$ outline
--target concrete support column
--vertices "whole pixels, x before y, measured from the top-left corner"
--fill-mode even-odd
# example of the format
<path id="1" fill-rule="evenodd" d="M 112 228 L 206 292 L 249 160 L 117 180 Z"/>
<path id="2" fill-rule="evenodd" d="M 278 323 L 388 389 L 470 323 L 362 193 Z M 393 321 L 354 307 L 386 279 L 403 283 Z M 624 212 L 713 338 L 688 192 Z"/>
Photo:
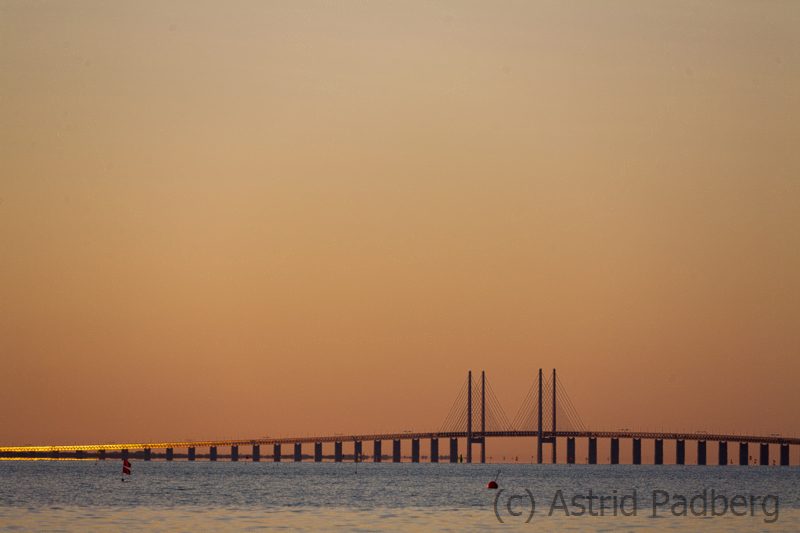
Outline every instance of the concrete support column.
<path id="1" fill-rule="evenodd" d="M 165 459 L 168 461 L 172 461 L 174 457 L 174 452 L 173 448 L 166 448 L 165 453 Z"/>
<path id="2" fill-rule="evenodd" d="M 449 463 L 458 463 L 458 438 L 450 438 L 449 447 Z"/>
<path id="3" fill-rule="evenodd" d="M 354 461 L 361 461 L 363 456 L 362 449 L 362 441 L 355 441 L 354 444 Z"/>
<path id="4" fill-rule="evenodd" d="M 438 463 L 439 459 L 438 438 L 432 437 L 430 440 L 430 463 Z"/>
<path id="5" fill-rule="evenodd" d="M 317 462 L 322 462 L 322 457 L 323 453 L 322 443 L 320 442 L 315 442 L 314 447 L 314 461 Z"/>
<path id="6" fill-rule="evenodd" d="M 765 443 L 760 443 L 759 450 L 759 465 L 765 466 L 769 465 L 769 444 Z"/>
<path id="7" fill-rule="evenodd" d="M 342 462 L 343 455 L 342 450 L 342 442 L 337 440 L 334 444 L 334 458 L 335 462 Z"/>
<path id="8" fill-rule="evenodd" d="M 611 438 L 610 445 L 610 461 L 613 466 L 619 464 L 619 438 Z"/>
<path id="9" fill-rule="evenodd" d="M 99 460 L 105 460 L 106 458 L 106 450 L 102 449 L 98 451 L 98 456 Z"/>
<path id="10" fill-rule="evenodd" d="M 654 465 L 663 465 L 663 439 L 655 439 L 654 444 Z"/>
<path id="11" fill-rule="evenodd" d="M 632 461 L 634 465 L 642 465 L 642 453 L 641 438 L 633 438 L 632 441 Z"/>
<path id="12" fill-rule="evenodd" d="M 281 462 L 282 456 L 282 448 L 281 443 L 274 443 L 273 446 L 273 462 Z"/>
<path id="13" fill-rule="evenodd" d="M 231 445 L 230 456 L 230 460 L 233 461 L 238 461 L 239 451 L 239 450 L 237 445 L 233 445 L 232 447 Z"/>
<path id="14" fill-rule="evenodd" d="M 253 462 L 259 462 L 260 460 L 260 445 L 256 444 L 252 444 L 252 450 L 251 457 Z"/>
<path id="15" fill-rule="evenodd" d="M 575 437 L 568 437 L 566 442 L 567 446 L 567 464 L 575 464 L 575 455 L 576 457 L 575 448 Z"/>
<path id="16" fill-rule="evenodd" d="M 188 447 L 187 450 L 187 457 L 188 461 L 195 461 L 196 455 L 196 451 L 194 447 Z"/>
<path id="17" fill-rule="evenodd" d="M 298 442 L 294 444 L 294 461 L 297 462 L 301 462 L 302 460 L 302 444 Z"/>
<path id="18" fill-rule="evenodd" d="M 588 442 L 588 463 L 593 465 L 597 463 L 597 439 L 594 437 L 589 437 Z"/>
<path id="19" fill-rule="evenodd" d="M 749 465 L 749 447 L 748 443 L 744 442 L 739 442 L 739 465 L 744 466 Z"/>
<path id="20" fill-rule="evenodd" d="M 216 446 L 212 446 L 210 447 L 209 448 L 209 460 L 212 461 L 217 461 L 218 452 Z"/>
<path id="21" fill-rule="evenodd" d="M 718 465 L 723 466 L 728 465 L 728 443 L 725 441 L 720 441 L 718 444 Z"/>
<path id="22" fill-rule="evenodd" d="M 382 440 L 375 440 L 373 443 L 373 462 L 380 463 L 382 460 Z"/>
<path id="23" fill-rule="evenodd" d="M 150 461 L 152 456 L 150 448 L 146 448 L 144 449 L 143 450 L 143 460 L 146 461 Z"/>
<path id="24" fill-rule="evenodd" d="M 704 466 L 707 464 L 707 446 L 706 441 L 702 440 L 697 442 L 697 465 Z"/>
<path id="25" fill-rule="evenodd" d="M 780 443 L 780 466 L 789 466 L 790 464 L 789 458 L 790 456 L 789 454 L 790 448 L 788 443 Z"/>
<path id="26" fill-rule="evenodd" d="M 685 465 L 685 440 L 679 439 L 676 442 L 676 461 L 675 461 L 677 465 Z"/>
<path id="27" fill-rule="evenodd" d="M 418 438 L 412 438 L 411 442 L 412 448 L 411 454 L 413 463 L 419 463 L 420 447 L 420 443 Z"/>
<path id="28" fill-rule="evenodd" d="M 393 439 L 393 463 L 397 463 L 401 462 L 401 443 L 400 439 Z"/>

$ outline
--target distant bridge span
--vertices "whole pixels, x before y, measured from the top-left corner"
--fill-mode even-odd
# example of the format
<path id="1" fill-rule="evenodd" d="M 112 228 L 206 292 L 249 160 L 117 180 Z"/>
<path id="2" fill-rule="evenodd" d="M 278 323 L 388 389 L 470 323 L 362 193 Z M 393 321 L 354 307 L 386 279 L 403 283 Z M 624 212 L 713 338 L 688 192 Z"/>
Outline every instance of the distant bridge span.
<path id="1" fill-rule="evenodd" d="M 146 442 L 20 446 L 0 446 L 0 458 L 14 459 L 27 458 L 88 458 L 137 457 L 147 460 L 156 457 L 172 460 L 177 456 L 195 461 L 197 448 L 208 448 L 208 460 L 227 457 L 234 461 L 239 460 L 239 446 L 251 446 L 251 460 L 261 460 L 261 446 L 273 446 L 272 461 L 282 461 L 282 445 L 294 445 L 294 461 L 303 461 L 302 444 L 314 444 L 314 462 L 323 461 L 322 443 L 334 443 L 334 461 L 342 461 L 345 457 L 342 446 L 343 442 L 354 443 L 349 459 L 364 460 L 362 442 L 373 441 L 372 461 L 379 462 L 386 458 L 394 462 L 401 462 L 401 441 L 411 441 L 411 461 L 420 462 L 420 440 L 430 441 L 430 462 L 438 462 L 442 458 L 451 462 L 461 462 L 464 458 L 458 453 L 459 441 L 465 441 L 467 462 L 472 462 L 472 444 L 480 445 L 480 462 L 485 462 L 485 446 L 487 438 L 535 438 L 537 463 L 543 463 L 543 444 L 551 445 L 553 463 L 557 463 L 556 448 L 557 439 L 566 439 L 567 463 L 575 463 L 575 439 L 588 439 L 588 464 L 597 464 L 597 439 L 610 439 L 610 464 L 619 464 L 619 440 L 624 439 L 632 441 L 632 464 L 642 464 L 641 440 L 652 440 L 655 444 L 653 464 L 663 464 L 663 441 L 675 441 L 675 464 L 685 464 L 685 441 L 697 441 L 697 465 L 707 465 L 707 442 L 718 442 L 718 465 L 728 465 L 728 443 L 739 443 L 738 465 L 750 464 L 749 444 L 759 445 L 758 464 L 769 465 L 769 445 L 779 445 L 780 465 L 789 466 L 789 445 L 800 445 L 800 437 L 789 437 L 776 434 L 766 435 L 725 434 L 701 432 L 594 431 L 585 429 L 554 371 L 550 381 L 545 382 L 539 369 L 538 385 L 531 388 L 513 422 L 504 415 L 482 372 L 480 383 L 480 398 L 473 397 L 473 383 L 471 371 L 441 430 L 430 432 L 412 432 L 345 434 L 249 439 L 194 440 Z M 439 439 L 449 440 L 449 453 L 439 455 Z M 384 457 L 381 445 L 383 441 L 392 441 L 392 454 Z M 230 456 L 220 456 L 216 451 L 221 447 L 230 447 Z M 557 420 L 566 421 L 567 429 L 557 428 Z M 187 449 L 186 455 L 175 455 L 174 449 Z M 544 410 L 545 397 L 551 398 L 548 411 Z M 152 450 L 164 450 L 165 454 L 155 455 Z"/>

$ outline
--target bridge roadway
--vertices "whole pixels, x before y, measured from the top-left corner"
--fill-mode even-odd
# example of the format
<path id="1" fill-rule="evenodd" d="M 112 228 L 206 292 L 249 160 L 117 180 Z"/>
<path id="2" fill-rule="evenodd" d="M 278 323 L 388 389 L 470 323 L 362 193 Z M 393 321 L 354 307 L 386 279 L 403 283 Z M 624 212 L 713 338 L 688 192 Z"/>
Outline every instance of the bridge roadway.
<path id="1" fill-rule="evenodd" d="M 468 434 L 463 432 L 408 432 L 377 434 L 337 435 L 271 438 L 154 442 L 58 445 L 0 446 L 0 453 L 51 452 L 73 452 L 77 451 L 94 452 L 102 450 L 111 451 L 180 448 L 197 448 L 223 446 L 234 446 L 309 443 L 427 439 L 434 438 L 467 438 Z M 788 437 L 777 435 L 764 436 L 728 434 L 663 432 L 613 431 L 564 431 L 546 432 L 541 435 L 545 438 L 572 438 L 689 440 L 770 444 L 783 444 L 800 445 L 800 437 Z M 536 437 L 539 432 L 524 430 L 473 432 L 473 437 L 499 438 L 528 437 Z"/>

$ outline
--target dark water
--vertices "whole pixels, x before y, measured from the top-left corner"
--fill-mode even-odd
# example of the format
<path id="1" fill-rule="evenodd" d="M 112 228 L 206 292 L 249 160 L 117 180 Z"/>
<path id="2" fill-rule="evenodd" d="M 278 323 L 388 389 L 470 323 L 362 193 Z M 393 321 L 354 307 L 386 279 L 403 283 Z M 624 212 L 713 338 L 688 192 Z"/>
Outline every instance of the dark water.
<path id="1" fill-rule="evenodd" d="M 130 482 L 121 483 L 119 461 L 1 461 L 0 466 L 0 529 L 81 531 L 92 530 L 239 530 L 276 528 L 394 530 L 517 528 L 527 530 L 571 529 L 577 531 L 631 530 L 800 531 L 800 468 L 746 467 L 559 465 L 374 464 L 326 463 L 134 462 Z M 500 491 L 488 491 L 485 486 L 500 470 Z M 680 496 L 686 496 L 688 506 L 682 507 Z M 735 497 L 735 506 L 733 515 L 729 502 Z M 536 505 L 531 518 L 531 497 Z"/>

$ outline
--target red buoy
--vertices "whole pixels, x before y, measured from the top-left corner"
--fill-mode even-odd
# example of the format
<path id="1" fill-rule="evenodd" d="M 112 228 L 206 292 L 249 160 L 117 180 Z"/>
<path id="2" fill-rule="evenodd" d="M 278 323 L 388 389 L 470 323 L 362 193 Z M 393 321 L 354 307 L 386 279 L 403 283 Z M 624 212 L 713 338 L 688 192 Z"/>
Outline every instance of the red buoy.
<path id="1" fill-rule="evenodd" d="M 496 481 L 493 480 L 487 483 L 487 489 L 497 489 L 498 487 L 498 485 Z"/>

